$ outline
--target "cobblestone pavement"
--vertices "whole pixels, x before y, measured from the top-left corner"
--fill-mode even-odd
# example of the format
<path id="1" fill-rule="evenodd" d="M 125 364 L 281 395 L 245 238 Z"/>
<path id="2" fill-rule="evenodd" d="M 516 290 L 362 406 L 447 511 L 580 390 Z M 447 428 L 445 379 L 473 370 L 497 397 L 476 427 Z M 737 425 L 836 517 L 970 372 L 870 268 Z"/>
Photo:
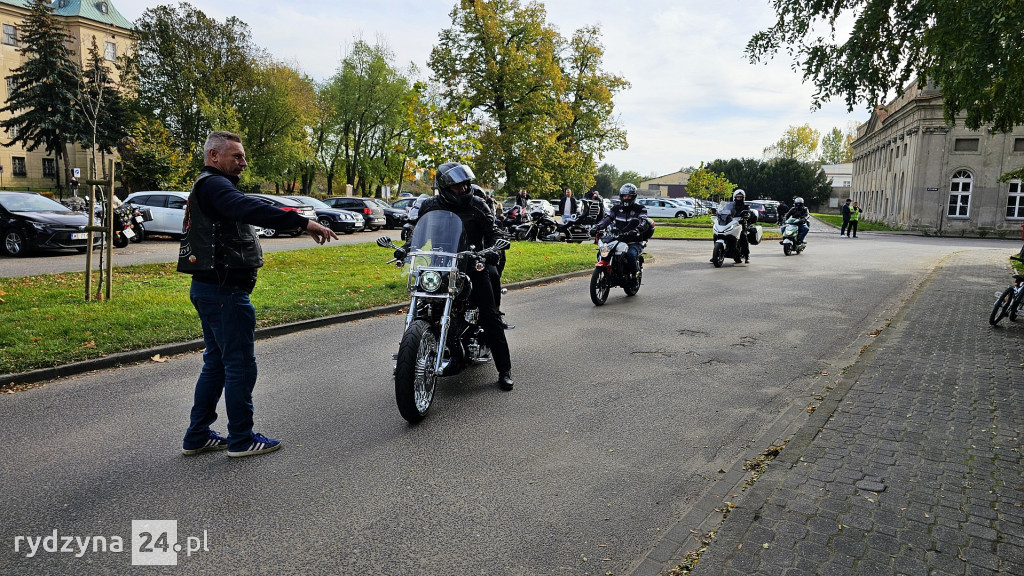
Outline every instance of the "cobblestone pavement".
<path id="1" fill-rule="evenodd" d="M 696 576 L 757 574 L 787 576 L 848 574 L 928 576 L 1024 573 L 1024 459 L 1021 454 L 1024 429 L 1024 319 L 990 328 L 987 320 L 996 292 L 1010 283 L 1009 270 L 996 254 L 959 252 L 943 261 L 837 386 L 831 407 L 828 400 L 818 409 L 819 416 L 797 433 L 764 475 L 739 500 L 692 574 Z"/>

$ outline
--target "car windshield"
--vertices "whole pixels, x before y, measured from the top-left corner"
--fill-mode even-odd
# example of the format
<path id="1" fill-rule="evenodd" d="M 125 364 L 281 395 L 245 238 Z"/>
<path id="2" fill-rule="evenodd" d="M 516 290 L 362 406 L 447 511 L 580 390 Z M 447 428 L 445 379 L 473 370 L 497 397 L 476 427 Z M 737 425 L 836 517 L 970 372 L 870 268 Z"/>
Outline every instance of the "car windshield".
<path id="1" fill-rule="evenodd" d="M 302 196 L 298 197 L 289 197 L 296 201 L 313 207 L 318 210 L 332 209 L 331 207 L 322 201 L 315 198 L 309 197 L 305 197 Z"/>
<path id="2" fill-rule="evenodd" d="M 35 194 L 5 194 L 0 196 L 0 204 L 9 211 L 14 212 L 71 212 L 68 208 L 61 204 L 46 197 Z"/>

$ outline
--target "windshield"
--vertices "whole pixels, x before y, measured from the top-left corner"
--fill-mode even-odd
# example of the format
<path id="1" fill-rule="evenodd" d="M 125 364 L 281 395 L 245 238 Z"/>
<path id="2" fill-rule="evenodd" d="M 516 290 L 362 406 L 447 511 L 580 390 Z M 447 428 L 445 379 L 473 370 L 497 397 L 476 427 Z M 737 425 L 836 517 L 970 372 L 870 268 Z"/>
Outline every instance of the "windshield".
<path id="1" fill-rule="evenodd" d="M 333 208 L 322 201 L 315 198 L 309 197 L 304 197 L 301 196 L 297 197 L 289 197 L 296 201 L 313 207 L 318 210 L 329 210 Z"/>
<path id="2" fill-rule="evenodd" d="M 729 222 L 732 218 L 731 214 L 733 210 L 734 204 L 732 201 L 723 201 L 718 205 L 717 212 L 717 217 L 719 222 L 723 224 Z"/>
<path id="3" fill-rule="evenodd" d="M 48 198 L 35 194 L 5 194 L 0 196 L 0 204 L 6 209 L 13 212 L 23 211 L 38 212 L 71 212 L 68 208 L 61 204 Z"/>
<path id="4" fill-rule="evenodd" d="M 410 246 L 411 250 L 432 251 L 438 251 L 454 253 L 465 249 L 462 221 L 458 216 L 451 212 L 444 210 L 433 210 L 422 216 L 416 224 Z"/>

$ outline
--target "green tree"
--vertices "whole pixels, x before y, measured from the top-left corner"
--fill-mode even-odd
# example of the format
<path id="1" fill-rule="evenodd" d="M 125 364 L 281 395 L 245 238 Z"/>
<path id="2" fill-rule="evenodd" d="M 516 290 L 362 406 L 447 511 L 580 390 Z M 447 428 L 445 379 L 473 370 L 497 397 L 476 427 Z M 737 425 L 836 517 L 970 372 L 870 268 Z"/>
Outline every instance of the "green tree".
<path id="1" fill-rule="evenodd" d="M 565 92 L 565 80 L 557 58 L 560 41 L 558 33 L 545 22 L 546 12 L 540 3 L 532 3 L 522 6 L 518 0 L 496 0 L 489 2 L 460 0 L 451 12 L 452 26 L 442 31 L 428 62 L 449 106 L 455 109 L 465 100 L 481 126 L 480 140 L 482 149 L 473 167 L 483 182 L 503 181 L 511 189 L 523 188 L 535 193 L 553 192 L 560 183 L 548 169 L 564 150 L 557 140 L 560 130 L 570 122 L 571 113 L 562 96 Z"/>
<path id="2" fill-rule="evenodd" d="M 112 152 L 122 138 L 128 134 L 129 110 L 118 86 L 114 81 L 104 58 L 100 53 L 94 36 L 90 45 L 82 80 L 78 101 L 81 119 L 84 125 L 78 136 L 83 147 L 92 151 L 92 168 L 97 174 L 104 174 L 106 167 L 105 156 Z"/>
<path id="3" fill-rule="evenodd" d="M 691 173 L 687 185 L 687 194 L 698 199 L 722 199 L 726 198 L 736 189 L 736 185 L 732 183 L 724 176 L 706 169 L 703 164 Z"/>
<path id="4" fill-rule="evenodd" d="M 147 9 L 136 22 L 137 42 L 138 103 L 144 111 L 164 124 L 176 145 L 191 155 L 197 165 L 201 164 L 201 148 L 209 131 L 213 129 L 212 121 L 203 114 L 203 103 L 234 106 L 236 95 L 255 84 L 255 63 L 261 55 L 251 42 L 248 26 L 236 17 L 229 17 L 223 22 L 218 22 L 184 1 L 176 7 L 165 5 Z"/>
<path id="5" fill-rule="evenodd" d="M 482 148 L 478 138 L 479 126 L 468 119 L 471 113 L 467 102 L 462 100 L 456 108 L 446 106 L 435 84 L 418 82 L 413 85 L 414 96 L 409 102 L 407 122 L 412 131 L 408 140 L 408 162 L 405 179 L 413 179 L 413 172 L 418 168 L 424 169 L 428 177 L 432 180 L 434 170 L 442 163 L 452 161 L 470 163 Z"/>
<path id="6" fill-rule="evenodd" d="M 122 138 L 117 147 L 121 158 L 121 182 L 128 192 L 144 190 L 188 190 L 191 184 L 190 159 L 179 151 L 173 143 L 169 133 L 158 120 L 142 118 L 130 129 L 130 135 Z"/>
<path id="7" fill-rule="evenodd" d="M 822 148 L 820 160 L 820 164 L 835 164 L 844 163 L 852 161 L 853 153 L 852 145 L 853 135 L 849 133 L 844 134 L 840 128 L 834 127 L 831 131 L 822 138 L 821 143 Z"/>
<path id="8" fill-rule="evenodd" d="M 818 131 L 806 124 L 801 126 L 789 126 L 780 140 L 764 149 L 765 158 L 789 158 L 804 162 L 814 161 L 820 135 Z"/>
<path id="9" fill-rule="evenodd" d="M 67 144 L 75 142 L 83 130 L 81 110 L 76 104 L 79 98 L 81 70 L 72 58 L 73 53 L 68 47 L 71 37 L 55 15 L 52 6 L 44 0 L 31 0 L 29 11 L 20 29 L 22 46 L 18 51 L 27 59 L 8 76 L 9 85 L 13 88 L 4 107 L 0 111 L 11 114 L 10 118 L 0 121 L 0 125 L 11 138 L 2 145 L 9 147 L 21 143 L 30 152 L 42 146 L 47 154 L 53 154 L 63 163 L 66 183 L 71 177 Z M 56 186 L 61 187 L 59 176 Z"/>
<path id="10" fill-rule="evenodd" d="M 885 104 L 886 100 L 913 80 L 937 84 L 942 89 L 946 122 L 951 124 L 958 115 L 965 113 L 965 125 L 973 131 L 990 122 L 997 131 L 1008 131 L 1024 122 L 1024 74 L 1021 70 L 1024 54 L 1021 32 L 1024 27 L 1024 2 L 1013 0 L 931 1 L 894 2 L 890 0 L 771 0 L 778 18 L 775 25 L 754 35 L 745 49 L 752 62 L 768 59 L 784 48 L 802 69 L 805 80 L 816 86 L 814 105 L 842 96 L 851 112 L 859 103 L 871 107 Z M 837 30 L 837 23 L 852 15 L 855 24 L 849 34 Z"/>
<path id="11" fill-rule="evenodd" d="M 605 163 L 598 168 L 595 178 L 595 187 L 602 196 L 606 197 L 610 197 L 617 193 L 617 189 L 615 185 L 619 177 L 619 171 L 615 166 Z"/>

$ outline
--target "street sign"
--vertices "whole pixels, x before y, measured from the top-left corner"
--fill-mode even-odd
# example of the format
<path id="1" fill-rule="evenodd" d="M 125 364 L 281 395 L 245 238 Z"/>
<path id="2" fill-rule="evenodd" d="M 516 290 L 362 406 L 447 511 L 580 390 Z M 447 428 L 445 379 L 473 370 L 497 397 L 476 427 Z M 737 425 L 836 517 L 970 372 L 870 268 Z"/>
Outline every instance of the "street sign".
<path id="1" fill-rule="evenodd" d="M 81 173 L 80 168 L 74 168 L 73 171 L 73 175 L 76 179 L 77 178 L 81 176 Z"/>

